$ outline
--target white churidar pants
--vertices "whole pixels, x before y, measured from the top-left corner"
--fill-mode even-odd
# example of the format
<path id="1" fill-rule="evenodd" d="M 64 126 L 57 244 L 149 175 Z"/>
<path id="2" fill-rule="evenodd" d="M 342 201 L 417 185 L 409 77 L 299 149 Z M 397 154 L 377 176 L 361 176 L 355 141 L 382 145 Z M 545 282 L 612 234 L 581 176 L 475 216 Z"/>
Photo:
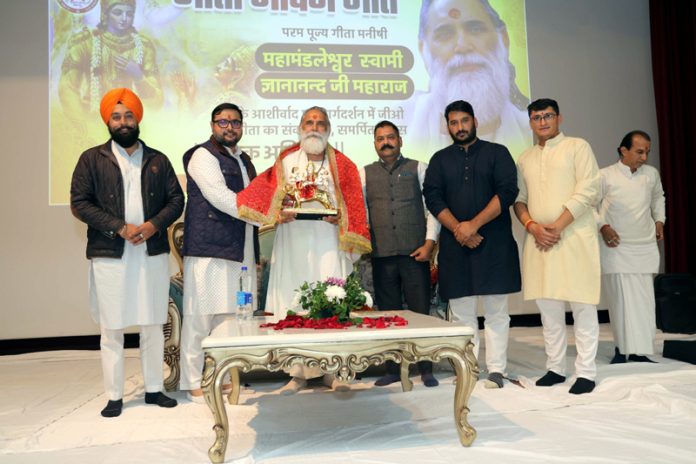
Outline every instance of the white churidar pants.
<path id="1" fill-rule="evenodd" d="M 183 315 L 186 323 L 182 324 L 181 349 L 180 348 L 181 358 L 181 367 L 180 390 L 192 390 L 201 388 L 202 373 L 204 362 L 204 354 L 201 347 L 203 338 L 207 337 L 213 329 L 229 316 L 228 314 L 213 314 L 205 315 L 195 314 Z"/>
<path id="2" fill-rule="evenodd" d="M 479 298 L 483 304 L 485 318 L 484 323 L 485 329 L 486 363 L 488 372 L 506 373 L 507 350 L 510 318 L 508 312 L 508 295 L 489 295 L 473 296 L 451 299 L 449 303 L 453 321 L 462 321 L 468 326 L 474 329 L 474 354 L 478 360 L 480 338 L 477 319 L 477 302 Z"/>
<path id="3" fill-rule="evenodd" d="M 565 358 L 567 346 L 567 338 L 565 318 L 566 302 L 570 305 L 574 320 L 574 331 L 577 354 L 575 364 L 576 376 L 585 378 L 589 380 L 594 380 L 596 376 L 596 367 L 595 360 L 598 347 L 599 328 L 596 305 L 547 299 L 537 299 L 536 303 L 540 310 L 543 328 L 543 332 L 547 361 L 546 365 L 547 369 L 563 376 L 567 375 Z"/>
<path id="4" fill-rule="evenodd" d="M 110 400 L 118 400 L 123 398 L 124 382 L 124 362 L 123 349 L 125 329 L 110 330 L 102 327 L 100 343 L 104 384 L 105 390 Z M 140 330 L 140 349 L 141 365 L 146 393 L 152 393 L 160 392 L 163 388 L 164 336 L 162 325 L 141 325 Z"/>
<path id="5" fill-rule="evenodd" d="M 625 273 L 602 274 L 602 288 L 608 304 L 611 325 L 615 342 L 621 353 L 643 355 L 654 354 L 654 342 L 656 335 L 656 322 L 653 280 L 652 274 Z"/>

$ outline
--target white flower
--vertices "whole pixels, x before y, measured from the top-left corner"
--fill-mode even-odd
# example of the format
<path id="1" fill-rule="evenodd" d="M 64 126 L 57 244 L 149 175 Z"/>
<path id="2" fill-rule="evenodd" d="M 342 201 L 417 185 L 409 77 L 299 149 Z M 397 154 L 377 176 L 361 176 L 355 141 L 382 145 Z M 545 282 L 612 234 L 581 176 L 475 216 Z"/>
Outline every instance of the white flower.
<path id="1" fill-rule="evenodd" d="M 363 295 L 365 296 L 366 300 L 365 305 L 371 308 L 373 305 L 373 301 L 371 296 L 368 291 L 363 291 Z"/>
<path id="2" fill-rule="evenodd" d="M 297 308 L 300 306 L 301 302 L 300 300 L 302 295 L 300 291 L 296 291 L 294 295 L 293 300 L 291 304 L 292 308 Z"/>
<path id="3" fill-rule="evenodd" d="M 334 302 L 338 302 L 345 298 L 346 294 L 345 289 L 339 286 L 335 285 L 331 285 L 326 288 L 325 294 L 328 300 Z"/>

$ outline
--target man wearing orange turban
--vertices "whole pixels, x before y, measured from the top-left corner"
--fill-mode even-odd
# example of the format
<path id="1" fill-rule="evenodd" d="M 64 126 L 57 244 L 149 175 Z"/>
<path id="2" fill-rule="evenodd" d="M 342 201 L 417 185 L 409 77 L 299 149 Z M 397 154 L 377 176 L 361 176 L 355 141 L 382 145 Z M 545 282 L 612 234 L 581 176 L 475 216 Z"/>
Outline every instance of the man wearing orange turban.
<path id="1" fill-rule="evenodd" d="M 88 224 L 86 256 L 90 261 L 89 281 L 91 310 L 94 319 L 101 327 L 101 353 L 103 374 L 108 403 L 101 413 L 106 418 L 120 415 L 123 405 L 123 341 L 125 328 L 140 325 L 140 346 L 146 403 L 168 408 L 176 406 L 177 401 L 162 394 L 164 337 L 162 327 L 167 317 L 169 279 L 168 264 L 169 245 L 166 230 L 181 214 L 185 200 L 172 165 L 164 154 L 145 145 L 139 138 L 139 123 L 143 115 L 142 103 L 137 95 L 124 87 L 108 91 L 101 100 L 100 113 L 112 136 L 106 143 L 89 149 L 81 155 L 73 174 L 71 186 L 71 209 L 76 218 Z"/>
<path id="2" fill-rule="evenodd" d="M 114 108 L 117 104 L 121 103 L 131 111 L 139 124 L 141 122 L 143 115 L 143 109 L 142 102 L 136 94 L 127 88 L 117 88 L 111 90 L 104 95 L 100 104 L 100 113 L 103 121 L 107 125 Z"/>

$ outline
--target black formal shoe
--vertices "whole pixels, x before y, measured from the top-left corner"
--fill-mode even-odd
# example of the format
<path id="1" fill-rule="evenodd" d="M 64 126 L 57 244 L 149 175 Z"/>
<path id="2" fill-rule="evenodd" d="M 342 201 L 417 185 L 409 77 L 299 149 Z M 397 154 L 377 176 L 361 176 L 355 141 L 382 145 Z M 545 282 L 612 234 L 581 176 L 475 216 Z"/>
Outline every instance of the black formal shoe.
<path id="1" fill-rule="evenodd" d="M 561 383 L 565 382 L 566 377 L 560 375 L 552 371 L 548 371 L 545 375 L 536 381 L 536 386 L 540 386 L 544 387 L 551 386 Z"/>
<path id="2" fill-rule="evenodd" d="M 122 399 L 117 400 L 109 400 L 105 408 L 101 412 L 102 417 L 116 417 L 120 415 L 122 411 L 123 403 Z"/>
<path id="3" fill-rule="evenodd" d="M 595 387 L 595 382 L 586 378 L 578 377 L 572 387 L 570 388 L 569 393 L 574 394 L 582 394 L 592 392 Z"/>
<path id="4" fill-rule="evenodd" d="M 657 362 L 650 359 L 646 356 L 633 354 L 628 355 L 628 361 L 631 362 L 642 362 L 653 363 L 657 363 Z"/>
<path id="5" fill-rule="evenodd" d="M 178 405 L 176 400 L 167 396 L 160 392 L 150 393 L 145 392 L 145 404 L 156 404 L 161 407 L 168 408 L 172 408 Z"/>
<path id="6" fill-rule="evenodd" d="M 435 378 L 431 371 L 430 373 L 422 373 L 421 375 L 421 379 L 423 383 L 426 387 L 436 387 L 439 385 L 439 381 Z"/>
<path id="7" fill-rule="evenodd" d="M 503 388 L 504 384 L 504 378 L 502 373 L 492 372 L 488 376 L 484 383 L 484 387 L 488 389 L 492 389 Z"/>
<path id="8" fill-rule="evenodd" d="M 386 374 L 375 381 L 375 386 L 386 386 L 399 381 L 401 380 L 400 375 L 390 374 Z"/>
<path id="9" fill-rule="evenodd" d="M 610 363 L 611 364 L 625 363 L 626 361 L 626 356 L 620 352 L 618 347 L 615 347 L 615 354 Z"/>

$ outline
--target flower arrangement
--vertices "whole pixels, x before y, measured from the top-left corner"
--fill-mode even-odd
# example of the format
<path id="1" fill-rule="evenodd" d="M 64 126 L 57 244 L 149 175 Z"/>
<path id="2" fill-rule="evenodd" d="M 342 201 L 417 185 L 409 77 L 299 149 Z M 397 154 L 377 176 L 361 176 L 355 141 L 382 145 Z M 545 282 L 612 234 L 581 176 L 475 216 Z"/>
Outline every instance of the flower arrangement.
<path id="1" fill-rule="evenodd" d="M 346 280 L 335 278 L 330 278 L 324 281 L 310 283 L 305 281 L 297 291 L 293 303 L 293 308 L 301 308 L 308 311 L 307 315 L 301 316 L 291 310 L 287 312 L 287 316 L 280 321 L 261 324 L 260 327 L 276 330 L 293 329 L 345 329 L 352 326 L 360 328 L 383 329 L 393 326 L 407 326 L 409 321 L 397 315 L 391 316 L 350 318 L 351 311 L 367 311 L 372 309 L 373 302 L 370 294 L 361 287 L 358 275 L 353 273 Z"/>
<path id="2" fill-rule="evenodd" d="M 313 319 L 321 319 L 336 316 L 339 321 L 344 322 L 350 320 L 350 311 L 371 310 L 373 302 L 370 294 L 361 287 L 358 275 L 354 272 L 345 280 L 334 278 L 330 278 L 322 282 L 303 283 L 296 292 L 293 307 L 300 307 L 308 312 L 307 317 Z M 294 315 L 290 311 L 288 315 Z"/>

